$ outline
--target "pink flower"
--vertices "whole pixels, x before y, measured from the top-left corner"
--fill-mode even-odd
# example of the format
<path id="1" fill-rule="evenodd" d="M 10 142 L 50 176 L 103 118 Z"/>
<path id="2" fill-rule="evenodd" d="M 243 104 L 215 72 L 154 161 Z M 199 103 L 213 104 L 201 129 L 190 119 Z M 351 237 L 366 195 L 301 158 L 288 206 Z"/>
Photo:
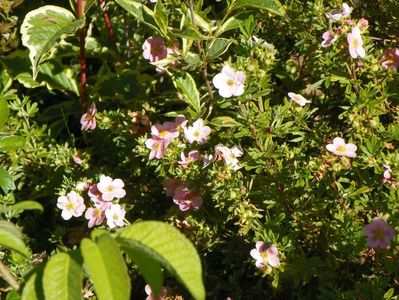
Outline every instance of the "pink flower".
<path id="1" fill-rule="evenodd" d="M 96 128 L 96 121 L 95 117 L 97 112 L 96 106 L 94 102 L 92 102 L 91 106 L 88 111 L 84 114 L 82 116 L 80 120 L 81 125 L 81 130 L 86 130 L 84 131 L 92 130 Z"/>
<path id="2" fill-rule="evenodd" d="M 196 141 L 200 144 L 201 144 L 205 143 L 208 137 L 208 136 L 211 132 L 211 128 L 207 126 L 204 126 L 204 122 L 202 118 L 200 118 L 192 124 L 194 125 L 187 128 L 185 126 L 184 130 L 185 136 L 188 141 L 190 144 Z"/>
<path id="3" fill-rule="evenodd" d="M 162 287 L 159 293 L 158 297 L 156 297 L 154 296 L 151 288 L 149 284 L 148 283 L 145 287 L 145 291 L 148 296 L 146 299 L 147 300 L 164 300 L 167 294 L 167 289 L 164 287 Z"/>
<path id="4" fill-rule="evenodd" d="M 181 152 L 181 161 L 177 162 L 184 167 L 188 167 L 188 165 L 200 159 L 201 157 L 199 151 L 195 150 L 193 150 L 189 152 L 187 158 L 183 152 Z"/>
<path id="5" fill-rule="evenodd" d="M 196 211 L 202 205 L 203 201 L 201 197 L 198 193 L 194 191 L 189 189 L 185 183 L 183 183 L 183 184 L 177 187 L 174 193 L 173 200 L 179 207 L 180 211 L 186 211 L 192 208 Z"/>
<path id="6" fill-rule="evenodd" d="M 363 43 L 361 35 L 360 30 L 356 25 L 354 28 L 353 26 L 351 33 L 348 34 L 347 39 L 349 46 L 349 51 L 352 58 L 357 58 L 358 56 L 362 58 L 366 57 L 365 56 L 365 50 L 363 47 Z"/>
<path id="7" fill-rule="evenodd" d="M 143 57 L 151 62 L 155 62 L 165 58 L 167 57 L 167 49 L 165 46 L 165 42 L 163 38 L 157 37 L 155 38 L 151 36 L 151 37 L 147 38 L 142 47 L 143 49 Z"/>
<path id="8" fill-rule="evenodd" d="M 149 159 L 151 160 L 155 157 L 156 159 L 160 159 L 164 156 L 164 152 L 167 147 L 170 141 L 157 137 L 154 138 L 150 138 L 145 141 L 145 146 L 152 151 L 150 151 Z"/>
<path id="9" fill-rule="evenodd" d="M 339 156 L 356 157 L 356 153 L 357 147 L 356 145 L 350 143 L 346 144 L 343 138 L 338 137 L 334 138 L 334 139 L 332 144 L 328 144 L 326 147 L 327 150 Z"/>
<path id="10" fill-rule="evenodd" d="M 328 47 L 332 45 L 335 42 L 336 38 L 335 33 L 331 30 L 327 30 L 329 31 L 324 32 L 322 36 L 323 40 L 324 39 L 322 43 L 321 44 L 322 47 Z"/>
<path id="11" fill-rule="evenodd" d="M 85 214 L 85 218 L 90 221 L 88 223 L 88 228 L 92 228 L 95 225 L 100 225 L 103 221 L 105 217 L 105 211 L 111 207 L 111 203 L 107 202 L 105 202 L 101 205 L 96 206 L 94 207 L 88 208 Z"/>
<path id="12" fill-rule="evenodd" d="M 72 156 L 73 161 L 77 164 L 80 165 L 84 162 L 83 161 L 79 155 L 76 155 Z"/>
<path id="13" fill-rule="evenodd" d="M 384 163 L 383 167 L 384 165 L 385 170 L 383 174 L 384 179 L 388 180 L 389 179 L 391 178 L 391 173 L 392 171 L 389 165 L 385 165 Z"/>
<path id="14" fill-rule="evenodd" d="M 184 182 L 180 180 L 176 179 L 165 179 L 163 182 L 163 186 L 165 187 L 166 191 L 166 195 L 170 197 L 174 197 L 173 196 L 177 187 L 183 184 L 184 184 Z"/>
<path id="15" fill-rule="evenodd" d="M 354 8 L 349 7 L 346 3 L 343 3 L 341 10 L 333 10 L 333 11 L 329 13 L 325 13 L 326 17 L 332 21 L 332 22 L 336 22 L 340 20 L 342 18 L 348 17 L 351 13 L 353 9 Z"/>
<path id="16" fill-rule="evenodd" d="M 188 121 L 187 120 L 185 116 L 183 115 L 177 115 L 175 119 L 175 127 L 177 131 L 181 130 L 185 127 L 186 127 Z"/>
<path id="17" fill-rule="evenodd" d="M 264 242 L 259 240 L 256 244 L 256 248 L 250 251 L 250 255 L 256 260 L 255 264 L 257 268 L 262 269 L 267 268 L 269 264 L 272 267 L 278 267 L 280 264 L 279 258 L 277 257 L 278 253 L 278 250 L 276 246 L 272 245 L 266 248 Z"/>
<path id="18" fill-rule="evenodd" d="M 307 103 L 311 103 L 311 101 L 306 99 L 302 95 L 290 92 L 289 91 L 288 95 L 290 99 L 301 106 L 305 106 Z"/>
<path id="19" fill-rule="evenodd" d="M 363 231 L 367 238 L 367 242 L 368 246 L 372 248 L 379 247 L 385 250 L 389 246 L 390 240 L 394 237 L 395 233 L 392 227 L 388 225 L 386 221 L 382 219 L 375 218 L 372 222 L 364 227 Z"/>
<path id="20" fill-rule="evenodd" d="M 156 124 L 151 127 L 151 133 L 152 137 L 156 137 L 167 141 L 167 145 L 172 140 L 178 137 L 179 135 L 179 131 L 177 130 L 175 122 L 166 122 L 163 124 Z"/>
<path id="21" fill-rule="evenodd" d="M 98 190 L 97 185 L 98 184 L 94 184 L 89 188 L 88 193 L 88 195 L 93 202 L 93 203 L 97 204 L 101 204 L 105 202 L 104 201 L 102 198 L 102 195 L 100 191 Z"/>
<path id="22" fill-rule="evenodd" d="M 102 175 L 101 177 L 100 175 L 100 181 L 97 185 L 98 190 L 102 193 L 102 199 L 105 201 L 110 201 L 114 199 L 115 198 L 119 198 L 117 199 L 123 198 L 126 194 L 125 190 L 123 189 L 124 185 L 123 181 L 121 179 L 117 179 L 113 180 L 111 177 Z"/>
<path id="23" fill-rule="evenodd" d="M 105 216 L 107 220 L 107 224 L 111 229 L 116 227 L 117 226 L 121 227 L 124 226 L 124 218 L 126 213 L 124 209 L 118 204 L 112 204 L 105 212 Z"/>
<path id="24" fill-rule="evenodd" d="M 240 71 L 236 71 L 228 65 L 225 65 L 220 73 L 215 76 L 212 81 L 214 85 L 219 91 L 220 96 L 225 98 L 229 98 L 233 96 L 241 96 L 244 92 L 244 83 L 246 79 L 245 73 Z"/>
<path id="25" fill-rule="evenodd" d="M 241 168 L 241 167 L 237 158 L 238 157 L 242 156 L 242 152 L 237 146 L 233 146 L 231 149 L 221 144 L 219 144 L 215 146 L 215 150 L 216 154 L 221 154 L 221 155 L 227 166 L 232 167 L 234 171 L 235 171 Z"/>
<path id="26" fill-rule="evenodd" d="M 74 191 L 70 191 L 66 196 L 62 196 L 58 197 L 57 202 L 57 207 L 62 210 L 62 211 L 61 215 L 64 220 L 69 220 L 72 216 L 77 217 L 81 216 L 86 208 L 83 198 L 78 194 Z"/>
<path id="27" fill-rule="evenodd" d="M 397 68 L 399 65 L 399 48 L 393 48 L 395 49 L 391 49 L 385 50 L 385 51 L 382 57 L 382 61 L 381 64 L 384 69 L 393 68 Z"/>

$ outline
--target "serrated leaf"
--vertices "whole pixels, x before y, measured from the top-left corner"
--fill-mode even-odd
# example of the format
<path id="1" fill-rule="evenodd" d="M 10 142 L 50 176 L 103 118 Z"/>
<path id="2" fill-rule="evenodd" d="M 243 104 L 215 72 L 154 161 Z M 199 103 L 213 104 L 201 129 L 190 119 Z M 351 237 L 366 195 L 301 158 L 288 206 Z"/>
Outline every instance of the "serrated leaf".
<path id="1" fill-rule="evenodd" d="M 22 201 L 15 204 L 11 206 L 11 209 L 14 210 L 18 211 L 31 210 L 38 210 L 42 212 L 43 212 L 43 206 L 39 203 L 35 201 L 28 200 L 26 201 Z"/>
<path id="2" fill-rule="evenodd" d="M 0 140 L 0 152 L 6 152 L 23 148 L 25 144 L 25 138 L 24 138 L 20 136 L 5 136 L 7 137 L 2 137 Z"/>
<path id="3" fill-rule="evenodd" d="M 43 286 L 44 294 L 46 299 L 69 300 L 77 300 L 82 299 L 81 293 L 82 287 L 82 267 L 66 253 L 58 253 L 51 258 L 47 263 L 44 269 L 43 278 Z"/>
<path id="4" fill-rule="evenodd" d="M 69 11 L 61 7 L 50 5 L 46 5 L 29 12 L 25 17 L 21 26 L 22 44 L 30 50 L 29 56 L 32 64 L 33 76 L 34 80 L 36 78 L 38 71 L 38 66 L 49 51 L 63 36 L 70 35 L 74 35 L 78 29 L 84 25 L 84 19 L 80 19 L 76 20 L 73 14 Z"/>
<path id="5" fill-rule="evenodd" d="M 225 39 L 215 39 L 208 45 L 207 50 L 208 48 L 207 53 L 206 52 L 209 61 L 213 60 L 220 56 L 227 51 L 232 42 L 231 40 Z"/>
<path id="6" fill-rule="evenodd" d="M 5 248 L 14 250 L 27 257 L 31 256 L 28 249 L 25 245 L 21 238 L 21 234 L 16 234 L 15 231 L 19 231 L 15 226 L 9 225 L 11 227 L 15 227 L 12 229 L 10 229 L 5 226 L 0 226 L 0 246 L 5 247 Z"/>
<path id="7" fill-rule="evenodd" d="M 260 9 L 264 9 L 270 11 L 270 12 L 278 15 L 283 16 L 285 15 L 285 11 L 284 8 L 278 0 L 238 0 L 233 4 L 233 9 L 236 9 L 248 7 L 253 8 Z"/>
<path id="8" fill-rule="evenodd" d="M 9 114 L 9 109 L 7 101 L 2 99 L 1 101 L 0 99 L 0 129 L 2 129 L 8 118 Z"/>
<path id="9" fill-rule="evenodd" d="M 175 228 L 166 223 L 155 221 L 138 222 L 126 228 L 120 235 L 121 243 L 125 240 L 132 241 L 141 247 L 142 250 L 147 252 L 148 256 L 152 257 L 156 260 L 177 278 L 187 289 L 195 299 L 200 300 L 205 299 L 205 291 L 202 278 L 202 273 L 201 262 L 196 250 L 189 240 Z"/>
<path id="10" fill-rule="evenodd" d="M 125 251 L 137 266 L 145 280 L 151 287 L 153 293 L 158 294 L 162 286 L 163 280 L 163 276 L 160 264 L 158 262 L 149 251 L 138 242 L 125 239 L 121 239 L 120 244 L 123 251 Z"/>
<path id="11" fill-rule="evenodd" d="M 7 193 L 10 191 L 15 189 L 15 187 L 13 179 L 6 170 L 2 167 L 0 167 L 0 186 L 3 190 L 6 194 Z"/>
<path id="12" fill-rule="evenodd" d="M 85 266 L 89 274 L 89 278 L 92 280 L 97 297 L 100 300 L 129 300 L 131 287 L 126 265 L 116 242 L 109 234 L 103 234 L 96 239 L 96 243 L 88 239 L 83 239 L 81 243 L 81 250 Z"/>
<path id="13" fill-rule="evenodd" d="M 180 92 L 183 96 L 183 100 L 187 103 L 198 113 L 201 111 L 200 104 L 200 96 L 195 82 L 191 75 L 188 73 L 182 73 L 173 77 L 173 81 L 175 86 Z"/>
<path id="14" fill-rule="evenodd" d="M 215 118 L 210 121 L 211 124 L 217 127 L 234 127 L 241 126 L 241 124 L 232 118 L 228 116 L 221 116 Z"/>
<path id="15" fill-rule="evenodd" d="M 154 16 L 154 12 L 146 6 L 143 4 L 137 1 L 131 0 L 115 0 L 118 4 L 137 19 L 148 26 L 162 34 L 162 32 L 159 28 Z"/>

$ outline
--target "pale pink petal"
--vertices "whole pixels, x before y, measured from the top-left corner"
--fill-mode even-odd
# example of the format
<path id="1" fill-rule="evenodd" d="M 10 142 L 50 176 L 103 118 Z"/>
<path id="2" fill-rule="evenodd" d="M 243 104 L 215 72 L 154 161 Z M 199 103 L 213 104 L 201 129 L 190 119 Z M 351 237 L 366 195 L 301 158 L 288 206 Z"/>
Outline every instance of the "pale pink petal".
<path id="1" fill-rule="evenodd" d="M 268 259 L 268 264 L 273 267 L 278 267 L 280 263 L 279 259 L 275 256 L 269 256 Z"/>

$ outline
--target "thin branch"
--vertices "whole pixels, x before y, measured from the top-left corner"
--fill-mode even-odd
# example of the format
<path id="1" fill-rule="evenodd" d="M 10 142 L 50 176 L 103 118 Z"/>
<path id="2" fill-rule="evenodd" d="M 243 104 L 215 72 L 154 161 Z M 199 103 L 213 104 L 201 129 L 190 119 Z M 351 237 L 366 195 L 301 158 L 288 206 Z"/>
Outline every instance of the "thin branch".
<path id="1" fill-rule="evenodd" d="M 20 287 L 19 283 L 16 280 L 9 271 L 6 265 L 0 260 L 0 275 L 10 286 L 13 290 L 18 291 Z"/>
<path id="2" fill-rule="evenodd" d="M 106 10 L 105 9 L 105 0 L 99 0 L 100 6 L 103 13 L 105 24 L 108 30 L 108 34 L 115 52 L 119 55 L 119 52 L 117 46 L 116 40 L 116 36 L 115 36 L 110 18 Z"/>
<path id="3" fill-rule="evenodd" d="M 85 43 L 86 31 L 85 26 L 83 26 L 80 31 L 80 66 L 81 70 L 80 75 L 81 100 L 81 105 L 83 112 L 87 112 L 87 67 L 85 53 Z M 78 18 L 84 18 L 85 12 L 84 13 L 85 5 L 85 0 L 77 0 L 77 6 Z"/>

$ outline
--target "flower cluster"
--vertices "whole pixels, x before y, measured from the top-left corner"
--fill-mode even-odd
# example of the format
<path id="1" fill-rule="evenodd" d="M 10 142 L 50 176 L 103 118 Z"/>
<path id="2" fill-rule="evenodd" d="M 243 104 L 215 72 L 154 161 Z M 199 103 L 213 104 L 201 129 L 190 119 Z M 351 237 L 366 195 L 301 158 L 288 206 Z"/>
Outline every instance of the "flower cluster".
<path id="1" fill-rule="evenodd" d="M 101 225 L 105 218 L 110 229 L 120 226 L 124 226 L 125 211 L 120 204 L 111 202 L 115 199 L 122 199 L 126 194 L 123 181 L 120 179 L 112 179 L 111 177 L 102 175 L 99 182 L 90 186 L 88 183 L 81 186 L 78 184 L 77 190 L 88 190 L 87 192 L 92 206 L 86 209 L 86 208 L 83 197 L 74 191 L 69 192 L 66 196 L 59 196 L 57 202 L 57 207 L 62 210 L 61 216 L 64 220 L 68 220 L 72 217 L 78 217 L 82 216 L 85 210 L 85 217 L 88 221 L 88 227 L 91 228 L 96 225 Z"/>

